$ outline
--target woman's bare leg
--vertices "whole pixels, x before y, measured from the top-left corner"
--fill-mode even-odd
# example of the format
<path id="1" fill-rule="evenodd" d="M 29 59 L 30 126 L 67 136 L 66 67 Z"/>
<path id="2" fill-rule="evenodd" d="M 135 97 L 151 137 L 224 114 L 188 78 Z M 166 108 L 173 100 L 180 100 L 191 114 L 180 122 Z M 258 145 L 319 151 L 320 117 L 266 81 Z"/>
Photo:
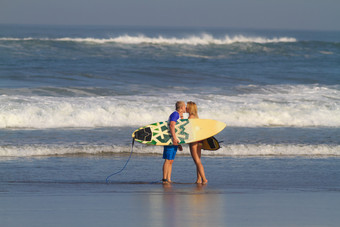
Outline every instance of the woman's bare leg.
<path id="1" fill-rule="evenodd" d="M 196 183 L 201 183 L 205 184 L 208 182 L 205 176 L 204 168 L 201 162 L 200 155 L 201 157 L 201 146 L 198 142 L 190 144 L 190 149 L 191 155 L 196 165 L 197 171 L 197 179 Z"/>

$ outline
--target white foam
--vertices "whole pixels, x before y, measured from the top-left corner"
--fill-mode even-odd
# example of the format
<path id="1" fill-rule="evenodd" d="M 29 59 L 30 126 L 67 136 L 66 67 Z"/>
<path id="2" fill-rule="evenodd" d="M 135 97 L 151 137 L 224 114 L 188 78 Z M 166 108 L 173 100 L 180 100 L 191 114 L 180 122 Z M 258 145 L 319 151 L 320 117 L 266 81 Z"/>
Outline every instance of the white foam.
<path id="1" fill-rule="evenodd" d="M 166 120 L 169 114 L 174 108 L 174 104 L 176 100 L 194 101 L 198 104 L 200 118 L 209 118 L 225 122 L 228 126 L 247 127 L 279 126 L 288 127 L 340 127 L 340 88 L 332 86 L 319 86 L 315 85 L 307 86 L 301 85 L 295 86 L 282 85 L 278 86 L 253 86 L 241 87 L 242 93 L 238 95 L 221 95 L 205 94 L 169 93 L 161 97 L 152 94 L 141 96 L 106 96 L 84 97 L 61 97 L 6 95 L 0 96 L 0 128 L 51 128 L 86 127 L 90 128 L 101 127 L 120 127 L 131 126 L 135 127 Z"/>
<path id="2" fill-rule="evenodd" d="M 230 145 L 226 146 L 219 150 L 215 152 L 210 153 L 206 150 L 204 154 L 209 155 L 209 154 L 213 156 L 217 155 L 226 156 L 340 156 L 340 145 L 326 145 L 320 144 L 316 145 L 294 144 L 278 144 L 274 145 L 270 144 L 242 144 L 240 145 Z"/>
<path id="3" fill-rule="evenodd" d="M 333 145 L 319 144 L 315 145 L 299 144 L 231 144 L 233 145 L 227 144 L 228 145 L 221 144 L 221 148 L 216 151 L 210 151 L 202 150 L 202 155 L 205 156 L 270 156 L 340 156 L 340 145 Z M 159 154 L 161 155 L 163 151 L 161 147 L 157 146 L 149 146 L 137 145 L 137 148 L 134 149 L 134 152 L 144 154 Z M 176 153 L 179 155 L 190 155 L 190 153 L 188 145 L 183 145 L 183 151 Z"/>
<path id="4" fill-rule="evenodd" d="M 65 155 L 72 155 L 89 154 L 114 153 L 119 153 L 126 152 L 128 148 L 122 147 L 109 146 L 91 145 L 76 146 L 60 145 L 25 145 L 21 146 L 6 146 L 0 147 L 0 157 L 23 157 L 42 156 Z"/>
<path id="5" fill-rule="evenodd" d="M 0 38 L 0 41 L 29 41 L 33 40 L 44 41 L 76 42 L 93 43 L 100 44 L 111 43 L 134 44 L 141 44 L 145 43 L 150 44 L 180 45 L 208 45 L 212 44 L 219 45 L 223 45 L 237 43 L 262 43 L 260 44 L 269 43 L 294 42 L 298 41 L 294 38 L 290 37 L 279 37 L 269 38 L 257 36 L 250 36 L 238 35 L 232 36 L 226 35 L 221 38 L 217 38 L 209 34 L 204 33 L 201 35 L 193 35 L 181 38 L 177 37 L 165 37 L 161 35 L 154 37 L 149 37 L 142 34 L 134 36 L 130 35 L 121 35 L 116 37 L 106 38 L 93 38 L 89 37 L 85 38 L 73 38 L 69 37 L 55 38 L 34 38 L 30 37 L 24 38 Z"/>
<path id="6" fill-rule="evenodd" d="M 214 96 L 214 103 L 218 104 L 210 107 L 217 109 L 218 118 L 228 119 L 227 124 L 234 126 L 254 127 L 263 126 L 282 126 L 305 127 L 313 126 L 340 127 L 340 89 L 336 87 L 311 86 L 299 85 L 294 86 L 286 85 L 280 86 L 263 86 L 265 87 L 253 86 L 249 89 L 256 91 L 253 93 L 243 94 L 235 96 Z M 202 117 L 207 118 L 206 111 L 202 111 Z"/>
<path id="7" fill-rule="evenodd" d="M 236 145 L 222 145 L 221 149 L 214 151 L 202 151 L 202 155 L 207 157 L 208 156 L 212 157 L 217 156 L 340 156 L 340 145 L 325 145 L 321 144 L 317 145 L 293 144 L 240 144 Z M 130 152 L 131 146 L 84 145 L 80 146 L 64 145 L 26 145 L 22 146 L 4 146 L 0 147 L 0 157 L 24 157 L 43 156 L 66 155 L 82 155 L 84 154 L 97 155 L 113 153 L 126 153 Z M 146 146 L 137 144 L 134 149 L 134 153 L 151 155 L 150 154 L 161 156 L 163 150 L 161 146 Z M 179 156 L 184 155 L 190 155 L 189 149 L 187 145 L 183 145 L 184 150 L 178 153 Z"/>

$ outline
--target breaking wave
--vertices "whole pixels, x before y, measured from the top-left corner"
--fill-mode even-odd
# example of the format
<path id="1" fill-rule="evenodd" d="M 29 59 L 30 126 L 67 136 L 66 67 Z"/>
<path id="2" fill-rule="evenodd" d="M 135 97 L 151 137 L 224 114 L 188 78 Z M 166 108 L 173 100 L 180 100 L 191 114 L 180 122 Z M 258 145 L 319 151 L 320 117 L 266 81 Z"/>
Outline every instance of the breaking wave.
<path id="1" fill-rule="evenodd" d="M 336 145 L 316 144 L 318 145 L 295 144 L 236 144 L 234 145 L 223 145 L 218 151 L 202 151 L 202 155 L 211 157 L 218 156 L 340 156 L 340 146 Z M 130 152 L 131 146 L 85 145 L 80 146 L 62 145 L 24 145 L 22 146 L 0 146 L 0 157 L 22 157 L 45 156 L 68 155 L 102 155 L 115 153 L 117 154 Z M 134 149 L 134 153 L 148 155 L 162 155 L 163 149 L 159 146 L 149 146 L 137 145 Z M 185 144 L 183 152 L 178 153 L 178 155 L 190 155 L 189 148 Z"/>
<path id="2" fill-rule="evenodd" d="M 130 44 L 152 44 L 175 45 L 212 45 L 210 44 L 219 45 L 224 45 L 236 43 L 258 43 L 262 44 L 269 43 L 276 43 L 297 42 L 296 38 L 290 37 L 277 37 L 269 38 L 257 36 L 248 36 L 240 35 L 232 36 L 226 35 L 220 38 L 217 38 L 209 34 L 203 34 L 199 36 L 195 35 L 185 37 L 181 38 L 177 37 L 164 37 L 166 36 L 149 37 L 141 34 L 136 36 L 128 35 L 121 35 L 116 37 L 106 38 L 93 38 L 89 37 L 85 38 L 74 38 L 70 37 L 54 38 L 35 38 L 31 37 L 21 38 L 0 38 L 0 41 L 39 41 L 44 42 L 44 41 L 67 42 L 94 43 L 97 44 L 113 43 Z"/>
<path id="3" fill-rule="evenodd" d="M 248 86 L 241 88 L 243 93 L 236 95 L 171 93 L 161 97 L 156 94 L 116 96 L 70 97 L 32 96 L 14 95 L 0 95 L 0 128 L 74 128 L 117 127 L 140 126 L 155 122 L 166 120 L 170 112 L 174 110 L 173 103 L 178 100 L 194 101 L 198 104 L 200 117 L 214 119 L 224 122 L 229 126 L 240 127 L 264 127 L 269 126 L 292 127 L 340 127 L 340 90 L 335 86 L 326 87 L 299 85 L 294 86 L 286 85 L 271 86 Z"/>

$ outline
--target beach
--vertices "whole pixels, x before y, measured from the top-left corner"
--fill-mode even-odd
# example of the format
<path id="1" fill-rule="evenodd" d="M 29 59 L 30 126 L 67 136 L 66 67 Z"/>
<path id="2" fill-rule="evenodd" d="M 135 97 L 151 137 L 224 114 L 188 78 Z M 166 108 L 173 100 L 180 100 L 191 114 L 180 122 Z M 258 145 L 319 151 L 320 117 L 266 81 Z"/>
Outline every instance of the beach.
<path id="1" fill-rule="evenodd" d="M 0 226 L 198 226 L 263 227 L 270 226 L 301 227 L 305 226 L 330 227 L 339 226 L 340 156 L 340 67 L 340 33 L 336 31 L 306 31 L 266 29 L 185 28 L 97 26 L 27 25 L 10 25 L 0 24 Z M 202 151 L 202 159 L 208 181 L 207 185 L 195 185 L 196 170 L 187 145 L 178 153 L 174 162 L 171 185 L 162 185 L 162 147 L 135 143 L 132 151 L 132 132 L 141 126 L 167 120 L 179 100 L 197 103 L 199 118 L 222 121 L 228 126 L 215 137 L 222 144 L 218 151 Z"/>
<path id="2" fill-rule="evenodd" d="M 125 170 L 119 175 L 113 176 L 107 184 L 102 174 L 112 164 L 123 165 L 128 156 L 110 157 L 77 157 L 55 157 L 20 160 L 20 172 L 16 167 L 18 160 L 2 160 L 1 165 L 2 172 L 7 168 L 8 177 L 1 176 L 1 226 L 8 226 L 115 226 L 280 226 L 337 226 L 340 220 L 338 215 L 339 205 L 340 160 L 336 158 L 310 158 L 292 157 L 274 158 L 270 157 L 256 158 L 225 157 L 215 158 L 203 158 L 209 181 L 208 185 L 194 184 L 195 176 L 195 168 L 191 157 L 178 156 L 174 164 L 173 177 L 174 184 L 164 185 L 160 182 L 162 159 L 157 156 L 133 156 Z M 88 162 L 93 162 L 94 168 L 88 169 Z"/>
<path id="3" fill-rule="evenodd" d="M 339 206 L 339 197 L 331 193 L 287 193 L 283 192 L 246 194 L 196 194 L 189 191 L 188 195 L 182 192 L 176 194 L 160 192 L 155 194 L 145 193 L 134 193 L 130 194 L 122 193 L 75 195 L 56 195 L 42 196 L 22 195 L 14 197 L 1 198 L 2 205 L 6 205 L 6 209 L 2 209 L 1 216 L 1 222 L 2 226 L 109 226 L 216 226 L 320 226 L 337 226 L 339 222 L 338 212 Z M 120 206 L 114 205 L 120 202 Z"/>

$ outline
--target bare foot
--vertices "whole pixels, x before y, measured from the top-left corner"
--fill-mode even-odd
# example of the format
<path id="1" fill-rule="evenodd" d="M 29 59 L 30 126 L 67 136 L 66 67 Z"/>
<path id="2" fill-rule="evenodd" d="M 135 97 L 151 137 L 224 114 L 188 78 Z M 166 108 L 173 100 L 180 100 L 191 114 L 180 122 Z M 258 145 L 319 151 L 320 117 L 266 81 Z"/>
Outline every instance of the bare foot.
<path id="1" fill-rule="evenodd" d="M 168 184 L 172 182 L 166 179 L 162 179 L 162 183 L 164 184 Z"/>
<path id="2" fill-rule="evenodd" d="M 208 180 L 206 180 L 201 183 L 204 185 L 208 183 Z"/>

